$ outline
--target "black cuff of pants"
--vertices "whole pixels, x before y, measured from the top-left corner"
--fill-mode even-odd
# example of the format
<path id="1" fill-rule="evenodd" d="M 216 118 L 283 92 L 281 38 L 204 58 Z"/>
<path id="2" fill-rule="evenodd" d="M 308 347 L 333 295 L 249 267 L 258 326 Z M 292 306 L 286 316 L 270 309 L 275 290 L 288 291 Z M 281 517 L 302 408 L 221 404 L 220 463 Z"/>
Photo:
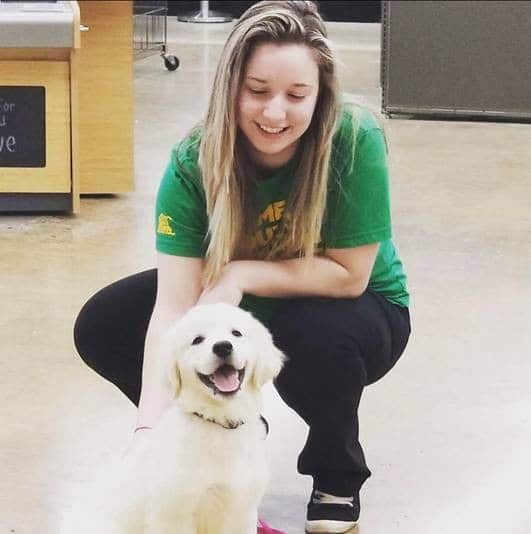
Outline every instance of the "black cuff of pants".
<path id="1" fill-rule="evenodd" d="M 352 474 L 347 474 L 339 472 L 328 472 L 313 476 L 313 488 L 323 492 L 342 497 L 350 497 L 359 494 L 362 485 L 370 475 L 363 476 L 363 480 L 360 481 L 359 477 L 352 476 Z"/>

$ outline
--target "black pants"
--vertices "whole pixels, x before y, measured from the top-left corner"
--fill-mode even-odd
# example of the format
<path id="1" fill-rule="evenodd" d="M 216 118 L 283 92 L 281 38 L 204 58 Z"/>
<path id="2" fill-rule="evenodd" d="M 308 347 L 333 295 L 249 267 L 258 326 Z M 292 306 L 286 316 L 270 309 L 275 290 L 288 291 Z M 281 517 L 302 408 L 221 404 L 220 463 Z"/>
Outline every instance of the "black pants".
<path id="1" fill-rule="evenodd" d="M 391 303 L 377 293 L 367 291 L 357 299 L 313 298 L 290 299 L 269 326 L 277 346 L 290 358 L 274 384 L 281 397 L 309 426 L 308 439 L 298 461 L 298 472 L 313 476 L 315 486 L 322 491 L 348 497 L 359 491 L 370 474 L 358 437 L 358 408 L 363 388 L 379 379 L 391 369 L 405 349 L 410 333 L 409 309 Z M 76 321 L 74 336 L 76 347 L 83 360 L 98 373 L 113 383 L 137 406 L 140 398 L 144 342 L 155 301 L 157 279 L 156 270 L 149 270 L 118 281 L 96 293 L 83 307 Z"/>

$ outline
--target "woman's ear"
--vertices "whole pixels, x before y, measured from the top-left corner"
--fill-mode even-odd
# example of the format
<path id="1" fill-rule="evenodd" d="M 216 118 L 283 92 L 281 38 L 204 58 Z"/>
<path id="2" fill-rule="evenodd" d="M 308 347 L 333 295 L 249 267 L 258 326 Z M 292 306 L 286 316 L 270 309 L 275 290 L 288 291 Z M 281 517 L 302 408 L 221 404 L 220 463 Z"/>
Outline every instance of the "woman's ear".
<path id="1" fill-rule="evenodd" d="M 268 382 L 274 379 L 280 372 L 284 363 L 287 358 L 282 352 L 271 343 L 268 343 L 266 348 L 259 353 L 253 372 L 251 380 L 252 384 L 256 389 L 260 389 Z"/>

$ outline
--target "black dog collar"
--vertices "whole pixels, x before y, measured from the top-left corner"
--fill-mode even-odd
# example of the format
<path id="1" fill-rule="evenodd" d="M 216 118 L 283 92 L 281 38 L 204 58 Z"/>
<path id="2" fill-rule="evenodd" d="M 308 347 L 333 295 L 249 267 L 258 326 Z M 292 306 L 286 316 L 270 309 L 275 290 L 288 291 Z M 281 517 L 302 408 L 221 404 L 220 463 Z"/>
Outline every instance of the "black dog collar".
<path id="1" fill-rule="evenodd" d="M 201 414 L 197 412 L 193 412 L 193 415 L 197 416 L 205 421 L 213 423 L 218 425 L 226 429 L 235 429 L 243 425 L 246 421 L 240 421 L 226 420 L 225 423 L 212 418 L 208 418 Z M 269 433 L 269 425 L 266 419 L 262 416 L 260 416 L 260 419 L 264 425 L 266 431 L 266 435 L 270 434 Z"/>
<path id="2" fill-rule="evenodd" d="M 226 425 L 222 422 L 212 418 L 208 418 L 204 416 L 204 415 L 197 412 L 193 412 L 193 416 L 194 415 L 208 422 L 214 423 L 227 429 L 235 429 L 244 424 L 245 422 L 240 420 L 240 421 L 227 420 L 225 421 Z"/>

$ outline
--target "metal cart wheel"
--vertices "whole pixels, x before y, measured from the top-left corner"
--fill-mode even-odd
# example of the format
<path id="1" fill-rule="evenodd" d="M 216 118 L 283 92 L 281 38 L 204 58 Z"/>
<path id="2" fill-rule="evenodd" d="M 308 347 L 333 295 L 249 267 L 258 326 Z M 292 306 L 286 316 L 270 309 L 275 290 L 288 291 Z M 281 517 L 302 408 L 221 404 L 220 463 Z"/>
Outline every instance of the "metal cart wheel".
<path id="1" fill-rule="evenodd" d="M 179 66 L 180 63 L 178 58 L 176 56 L 172 55 L 167 55 L 163 54 L 162 56 L 164 60 L 165 66 L 167 70 L 172 71 L 176 70 Z"/>
<path id="2" fill-rule="evenodd" d="M 168 71 L 174 71 L 179 67 L 180 63 L 179 59 L 173 55 L 167 54 L 167 15 L 168 9 L 166 0 L 135 0 L 133 5 L 134 23 L 133 45 L 138 57 L 143 57 L 152 50 L 158 49 Z"/>

